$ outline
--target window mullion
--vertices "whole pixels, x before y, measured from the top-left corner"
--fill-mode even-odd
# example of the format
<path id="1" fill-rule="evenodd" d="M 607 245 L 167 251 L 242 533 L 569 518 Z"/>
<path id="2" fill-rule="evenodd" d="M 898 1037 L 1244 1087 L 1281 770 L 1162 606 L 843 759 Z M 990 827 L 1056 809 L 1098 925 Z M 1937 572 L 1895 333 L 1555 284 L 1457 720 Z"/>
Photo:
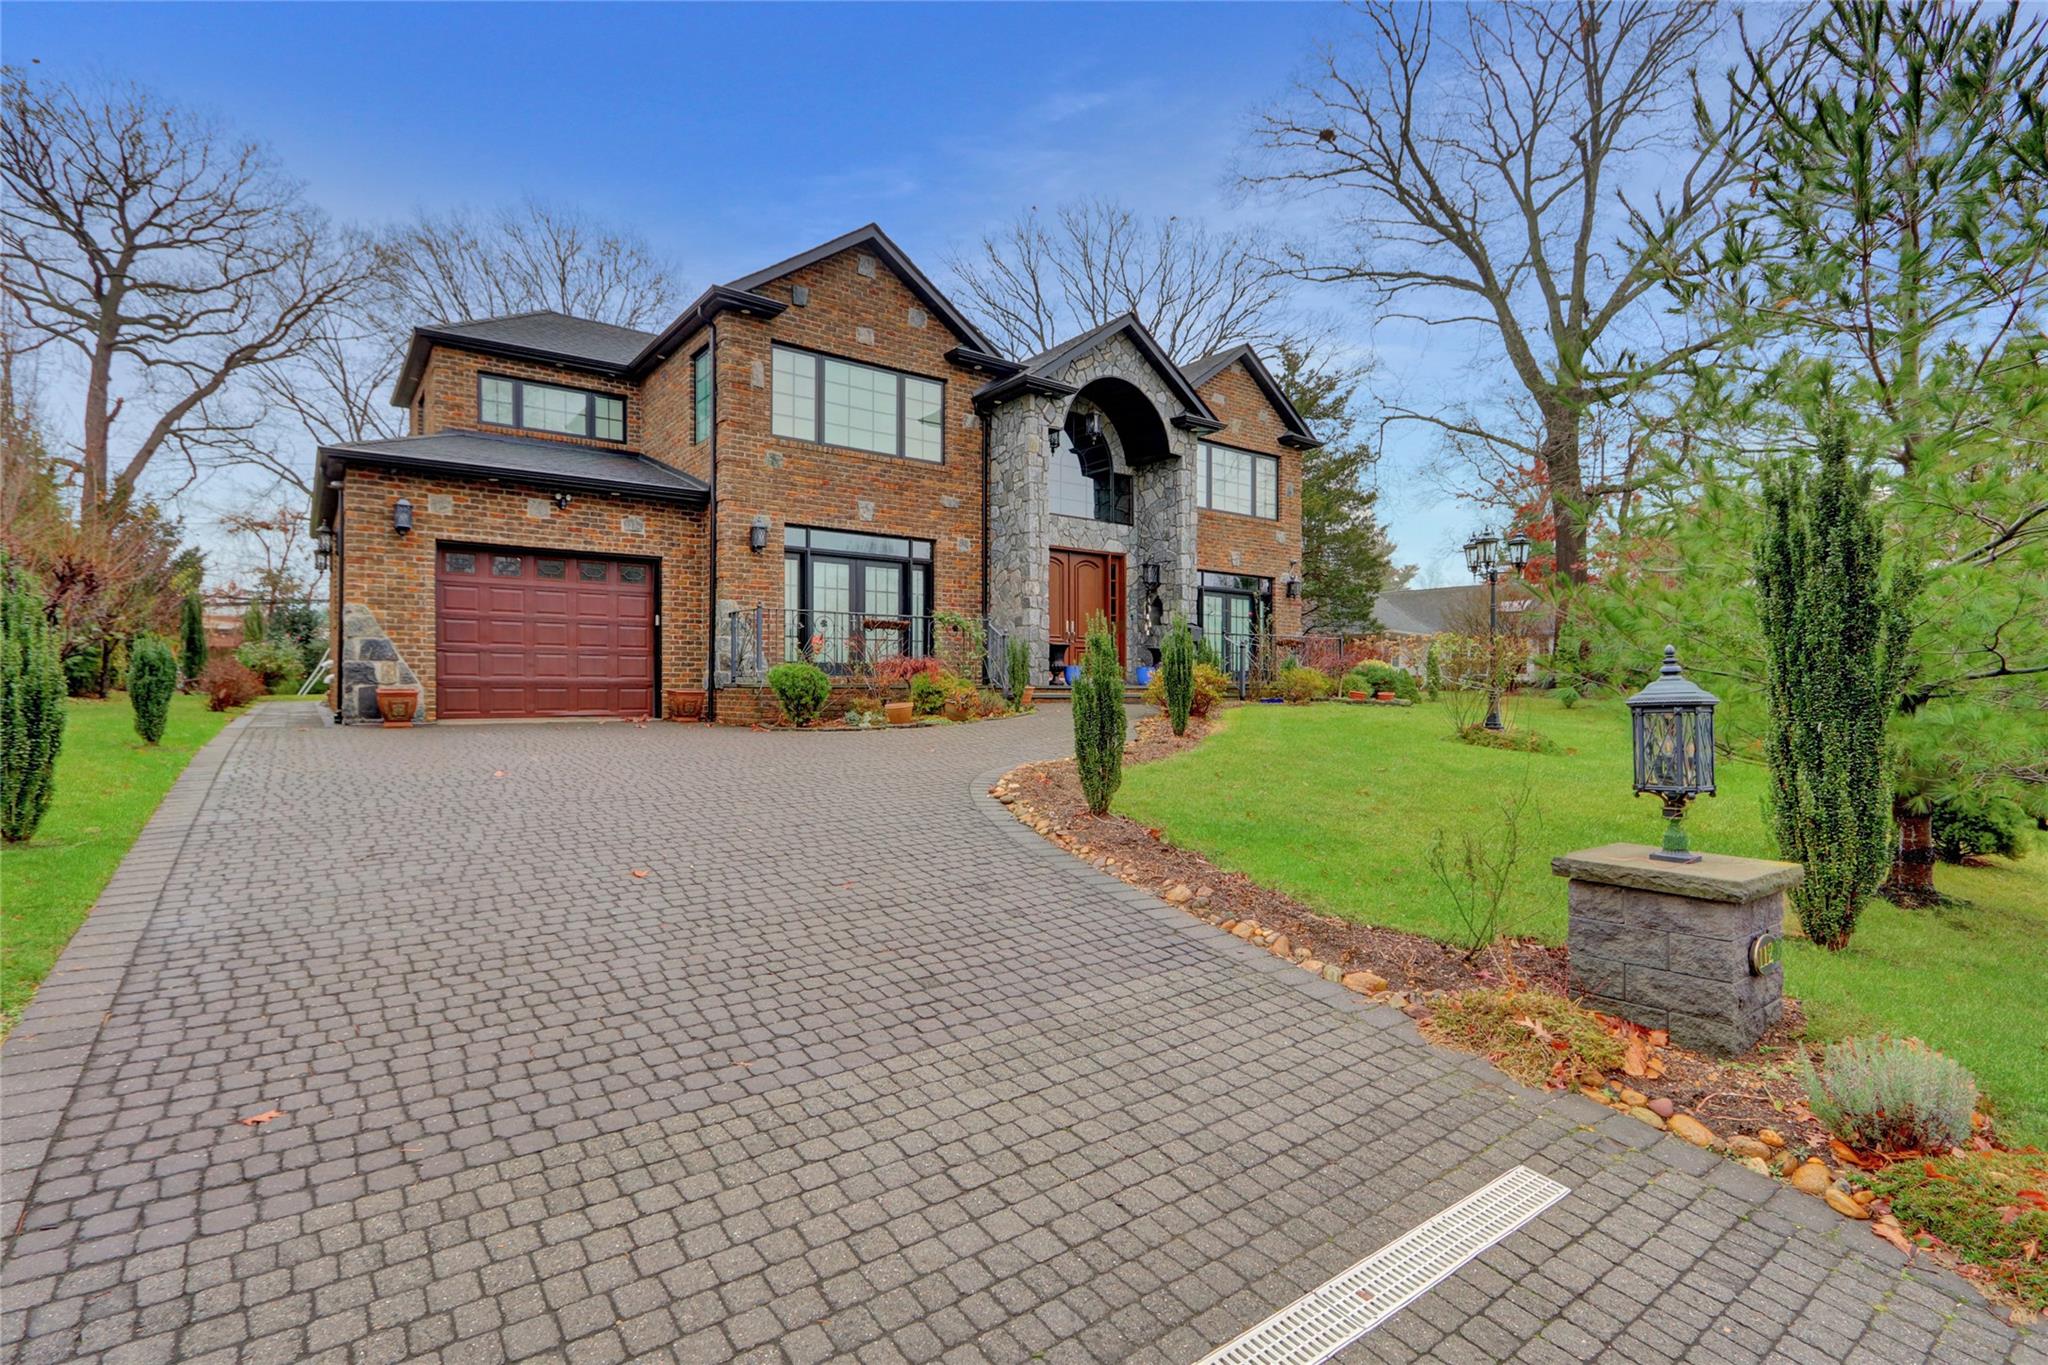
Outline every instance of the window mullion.
<path id="1" fill-rule="evenodd" d="M 895 377 L 896 394 L 895 453 L 898 457 L 907 457 L 906 420 L 907 396 L 907 384 L 904 376 L 898 373 Z"/>
<path id="2" fill-rule="evenodd" d="M 814 371 L 814 393 L 813 440 L 820 444 L 825 443 L 825 420 L 826 396 L 825 357 L 820 354 L 813 354 L 812 359 Z"/>

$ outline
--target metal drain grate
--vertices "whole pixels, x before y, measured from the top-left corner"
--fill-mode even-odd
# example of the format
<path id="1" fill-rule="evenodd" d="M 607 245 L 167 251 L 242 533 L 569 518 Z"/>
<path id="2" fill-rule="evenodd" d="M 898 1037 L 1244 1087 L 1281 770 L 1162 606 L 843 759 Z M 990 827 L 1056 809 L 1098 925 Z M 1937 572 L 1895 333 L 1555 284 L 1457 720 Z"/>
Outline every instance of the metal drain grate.
<path id="1" fill-rule="evenodd" d="M 1520 1165 L 1404 1234 L 1205 1358 L 1198 1365 L 1318 1365 L 1375 1327 L 1569 1193 L 1567 1187 Z"/>

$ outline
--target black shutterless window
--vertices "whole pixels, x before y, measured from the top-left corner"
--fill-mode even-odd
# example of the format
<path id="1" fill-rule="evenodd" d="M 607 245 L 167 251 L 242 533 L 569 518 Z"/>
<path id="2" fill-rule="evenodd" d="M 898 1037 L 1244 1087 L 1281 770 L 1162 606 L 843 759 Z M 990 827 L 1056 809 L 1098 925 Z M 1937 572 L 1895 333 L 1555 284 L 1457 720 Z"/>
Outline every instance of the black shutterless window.
<path id="1" fill-rule="evenodd" d="M 1199 506 L 1216 511 L 1278 520 L 1278 458 L 1202 442 L 1197 477 Z"/>
<path id="2" fill-rule="evenodd" d="M 479 417 L 485 423 L 546 433 L 622 443 L 626 438 L 625 399 L 593 391 L 487 374 L 479 376 Z"/>
<path id="3" fill-rule="evenodd" d="M 778 436 L 935 463 L 943 461 L 943 383 L 908 374 L 779 345 L 773 347 L 772 432 Z"/>

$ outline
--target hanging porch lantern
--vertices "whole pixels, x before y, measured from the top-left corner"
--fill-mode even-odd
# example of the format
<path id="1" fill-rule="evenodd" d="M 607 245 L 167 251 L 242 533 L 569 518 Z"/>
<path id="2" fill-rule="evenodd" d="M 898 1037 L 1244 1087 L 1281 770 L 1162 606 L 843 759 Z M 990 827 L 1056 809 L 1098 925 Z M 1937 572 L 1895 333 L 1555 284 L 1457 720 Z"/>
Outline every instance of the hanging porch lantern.
<path id="1" fill-rule="evenodd" d="M 1666 646 L 1660 676 L 1628 700 L 1632 727 L 1635 793 L 1650 793 L 1663 799 L 1666 825 L 1661 848 L 1649 856 L 1663 861 L 1691 863 L 1702 857 L 1690 851 L 1682 823 L 1686 805 L 1695 795 L 1715 793 L 1713 717 L 1718 698 L 1683 677 L 1674 646 Z"/>

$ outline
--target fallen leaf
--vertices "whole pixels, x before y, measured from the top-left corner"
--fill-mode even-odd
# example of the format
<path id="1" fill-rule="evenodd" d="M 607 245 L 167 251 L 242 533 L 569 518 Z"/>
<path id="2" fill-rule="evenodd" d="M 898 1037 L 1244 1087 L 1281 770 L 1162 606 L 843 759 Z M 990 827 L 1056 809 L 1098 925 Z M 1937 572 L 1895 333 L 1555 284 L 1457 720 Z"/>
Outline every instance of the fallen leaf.
<path id="1" fill-rule="evenodd" d="M 650 875 L 648 869 L 633 869 L 631 875 L 637 879 L 644 879 Z"/>
<path id="2" fill-rule="evenodd" d="M 1663 1029 L 1652 1029 L 1648 1035 L 1648 1041 L 1651 1046 L 1660 1047 L 1668 1045 L 1669 1041 L 1668 1031 Z"/>
<path id="3" fill-rule="evenodd" d="M 2005 1205 L 1998 1210 L 2001 1226 L 2009 1226 L 2021 1216 L 2021 1210 L 2015 1205 Z"/>
<path id="4" fill-rule="evenodd" d="M 1879 1223 L 1874 1223 L 1871 1230 L 1873 1234 L 1885 1240 L 1910 1258 L 1915 1247 L 1899 1229 Z"/>
<path id="5" fill-rule="evenodd" d="M 254 1127 L 285 1116 L 281 1110 L 273 1109 L 259 1114 L 243 1117 L 239 1121 L 242 1125 Z"/>
<path id="6" fill-rule="evenodd" d="M 507 775 L 505 770 L 494 770 L 493 777 L 496 778 L 503 778 Z"/>
<path id="7" fill-rule="evenodd" d="M 1647 1076 L 1647 1054 L 1644 1042 L 1639 1036 L 1629 1039 L 1624 1055 L 1623 1070 L 1629 1077 L 1641 1078 Z"/>
<path id="8" fill-rule="evenodd" d="M 1931 1179 L 1954 1182 L 1956 1178 L 1937 1170 L 1933 1163 L 1924 1160 L 1922 1164 L 1925 1175 Z"/>

